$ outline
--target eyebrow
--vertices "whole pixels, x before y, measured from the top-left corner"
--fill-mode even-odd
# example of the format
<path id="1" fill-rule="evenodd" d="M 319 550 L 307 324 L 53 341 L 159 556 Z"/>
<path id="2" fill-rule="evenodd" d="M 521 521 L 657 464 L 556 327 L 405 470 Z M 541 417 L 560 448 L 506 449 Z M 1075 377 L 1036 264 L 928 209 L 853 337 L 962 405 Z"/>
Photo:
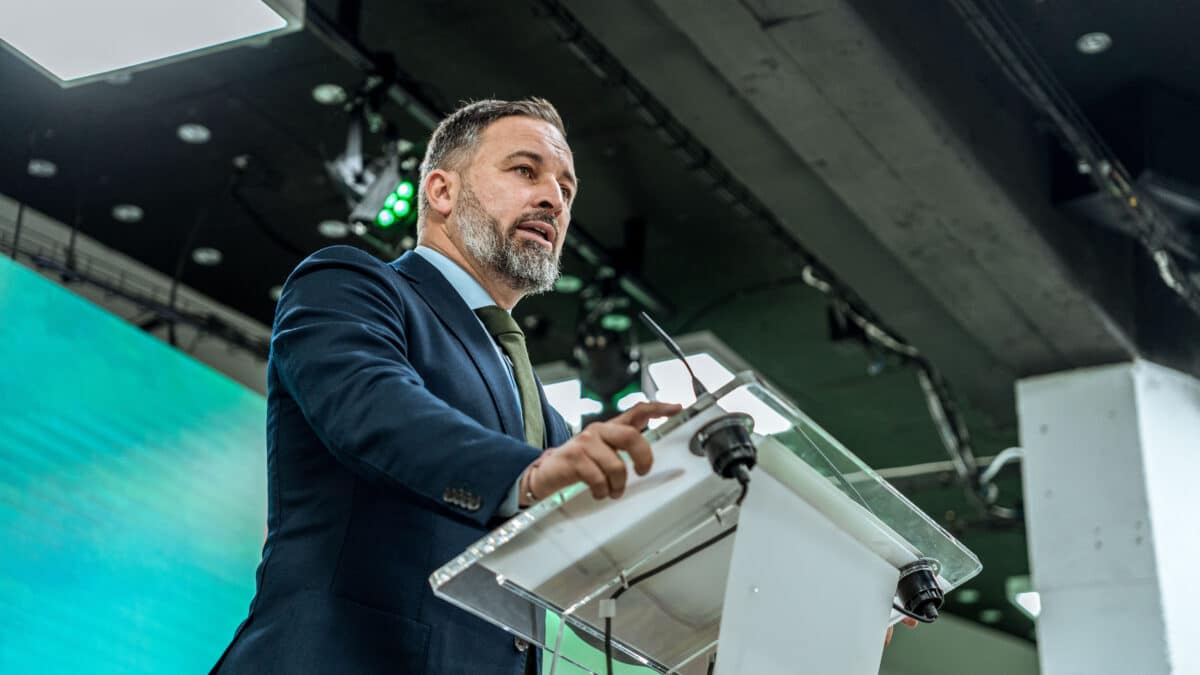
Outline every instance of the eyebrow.
<path id="1" fill-rule="evenodd" d="M 519 157 L 523 157 L 539 165 L 543 165 L 545 161 L 543 156 L 535 152 L 527 150 L 518 150 L 507 155 L 503 161 L 508 162 Z M 563 177 L 578 191 L 578 180 L 569 169 L 565 169 Z"/>

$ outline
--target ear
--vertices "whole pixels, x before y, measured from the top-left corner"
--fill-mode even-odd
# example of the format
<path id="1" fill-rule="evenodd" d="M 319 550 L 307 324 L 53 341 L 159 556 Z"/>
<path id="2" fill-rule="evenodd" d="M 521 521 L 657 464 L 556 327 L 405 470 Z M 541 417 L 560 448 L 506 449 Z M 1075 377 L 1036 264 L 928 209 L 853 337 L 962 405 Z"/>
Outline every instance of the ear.
<path id="1" fill-rule="evenodd" d="M 444 219 L 450 214 L 456 202 L 461 178 L 457 172 L 440 169 L 434 169 L 429 174 L 424 185 L 425 194 L 430 208 L 437 213 Z"/>

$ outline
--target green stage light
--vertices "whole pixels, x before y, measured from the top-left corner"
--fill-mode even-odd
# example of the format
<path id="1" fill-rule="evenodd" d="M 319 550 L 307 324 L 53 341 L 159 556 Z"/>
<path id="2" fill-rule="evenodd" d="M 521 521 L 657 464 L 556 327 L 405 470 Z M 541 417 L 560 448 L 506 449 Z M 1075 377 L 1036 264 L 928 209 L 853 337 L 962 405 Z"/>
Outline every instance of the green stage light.
<path id="1" fill-rule="evenodd" d="M 416 191 L 413 179 L 406 177 L 400 170 L 397 158 L 390 156 L 382 168 L 378 170 L 372 182 L 353 209 L 349 217 L 350 225 L 372 228 L 378 233 L 384 229 L 398 237 L 404 236 L 411 228 L 417 217 Z"/>
<path id="2" fill-rule="evenodd" d="M 629 330 L 632 325 L 632 320 L 628 315 L 616 313 L 611 313 L 603 316 L 600 321 L 601 327 L 607 330 L 617 332 L 623 332 Z"/>
<path id="3" fill-rule="evenodd" d="M 563 293 L 574 293 L 580 291 L 583 286 L 583 281 L 579 277 L 567 274 L 563 274 L 554 282 L 554 290 Z"/>

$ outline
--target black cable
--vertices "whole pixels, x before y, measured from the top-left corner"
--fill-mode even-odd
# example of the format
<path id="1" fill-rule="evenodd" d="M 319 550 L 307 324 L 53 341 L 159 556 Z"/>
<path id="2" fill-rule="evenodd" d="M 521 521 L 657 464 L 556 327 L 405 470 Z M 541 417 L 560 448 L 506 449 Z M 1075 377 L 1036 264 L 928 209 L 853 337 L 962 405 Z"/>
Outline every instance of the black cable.
<path id="1" fill-rule="evenodd" d="M 739 463 L 735 468 L 736 475 L 735 477 L 741 485 L 741 491 L 735 503 L 740 507 L 745 499 L 749 489 L 750 477 L 749 469 L 745 463 Z"/>
<path id="2" fill-rule="evenodd" d="M 633 578 L 626 584 L 613 593 L 608 599 L 616 600 L 625 592 L 637 584 L 661 572 L 710 547 L 732 534 L 738 529 L 735 525 L 719 534 L 714 536 L 666 562 L 644 573 Z M 605 637 L 604 642 L 605 648 L 607 675 L 613 675 L 612 656 L 612 617 L 605 617 Z M 744 497 L 748 483 L 743 483 L 743 491 L 739 501 Z"/>
<path id="3" fill-rule="evenodd" d="M 258 212 L 243 193 L 241 186 L 235 186 L 230 193 L 232 201 L 241 208 L 244 214 L 261 233 L 282 250 L 299 258 L 303 258 L 309 253 L 302 248 L 294 244 L 276 230 L 263 215 Z"/>
<path id="4" fill-rule="evenodd" d="M 79 176 L 72 173 L 71 183 L 74 194 L 73 203 L 74 213 L 70 227 L 68 240 L 64 255 L 64 259 L 68 270 L 74 270 L 76 266 L 76 250 L 77 240 L 83 217 L 82 197 L 83 191 L 80 185 L 81 180 Z M 86 176 L 90 161 L 91 155 L 89 147 L 85 145 L 85 149 L 82 154 L 81 165 L 81 173 Z M 67 276 L 59 275 L 63 282 L 67 283 Z"/>
<path id="5" fill-rule="evenodd" d="M 612 659 L 612 621 L 611 617 L 605 617 L 605 639 L 604 643 L 606 664 L 607 675 L 613 675 Z"/>
<path id="6" fill-rule="evenodd" d="M 827 272 L 806 268 L 804 274 L 805 282 L 840 303 L 849 318 L 862 330 L 865 340 L 899 356 L 903 363 L 916 368 L 924 390 L 928 383 L 926 397 L 930 415 L 942 438 L 960 481 L 970 498 L 986 508 L 989 503 L 986 496 L 979 494 L 978 469 L 968 428 L 963 418 L 958 412 L 949 385 L 933 365 L 918 349 L 882 327 L 863 307 L 840 295 L 834 283 L 822 277 Z"/>
<path id="7" fill-rule="evenodd" d="M 1189 281 L 1169 248 L 1169 241 L 1176 230 L 1159 212 L 1153 201 L 1137 193 L 1131 175 L 1043 61 L 1002 6 L 991 0 L 978 3 L 974 0 L 951 0 L 953 4 L 983 47 L 1018 90 L 1036 109 L 1050 120 L 1066 149 L 1085 162 L 1090 169 L 1089 175 L 1098 188 L 1114 196 L 1137 228 L 1135 238 L 1154 262 L 1161 279 L 1193 312 L 1200 314 L 1200 285 Z"/>
<path id="8" fill-rule="evenodd" d="M 19 243 L 21 235 L 25 206 L 23 202 L 18 202 L 18 208 L 15 222 L 12 246 L 10 254 L 13 261 L 17 260 Z"/>
<path id="9" fill-rule="evenodd" d="M 663 571 L 693 555 L 717 543 L 737 530 L 737 525 L 690 549 L 665 563 L 631 579 L 626 585 L 616 591 L 610 598 L 614 600 L 635 585 Z"/>
<path id="10" fill-rule="evenodd" d="M 243 95 L 240 82 L 234 81 L 226 92 L 229 98 L 239 103 L 243 108 L 259 118 L 270 128 L 284 136 L 295 145 L 320 162 L 324 163 L 326 159 L 319 147 L 312 144 L 309 138 L 295 131 L 284 123 L 272 113 L 254 101 L 253 95 Z"/>
<path id="11" fill-rule="evenodd" d="M 893 603 L 893 609 L 905 616 L 911 618 L 920 622 L 930 624 L 936 622 L 936 617 L 928 617 L 910 612 L 896 603 Z"/>
<path id="12" fill-rule="evenodd" d="M 18 201 L 18 210 L 15 223 L 15 227 L 11 253 L 11 257 L 14 261 L 18 261 L 19 244 L 23 222 L 23 218 L 25 206 L 24 201 Z M 25 161 L 27 166 L 34 159 L 37 134 L 35 127 L 31 125 L 27 129 L 27 143 Z"/>
<path id="13" fill-rule="evenodd" d="M 217 200 L 206 202 L 201 206 L 180 250 L 169 290 L 167 306 L 170 311 L 176 311 L 178 291 L 192 246 L 199 232 L 206 222 L 213 207 L 222 204 L 226 197 L 234 192 L 242 174 L 241 169 L 236 166 L 223 184 Z M 169 343 L 174 347 L 178 347 L 175 322 L 171 321 L 167 325 Z"/>

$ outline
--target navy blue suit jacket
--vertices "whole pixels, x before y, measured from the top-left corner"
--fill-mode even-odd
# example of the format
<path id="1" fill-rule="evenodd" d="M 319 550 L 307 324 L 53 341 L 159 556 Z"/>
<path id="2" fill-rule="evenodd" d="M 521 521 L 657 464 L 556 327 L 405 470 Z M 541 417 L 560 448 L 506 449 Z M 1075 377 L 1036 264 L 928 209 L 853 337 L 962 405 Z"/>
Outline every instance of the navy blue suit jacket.
<path id="1" fill-rule="evenodd" d="M 436 268 L 412 252 L 388 264 L 347 245 L 317 251 L 298 266 L 286 283 L 276 312 L 267 377 L 268 532 L 249 614 L 213 671 L 223 675 L 281 673 L 418 673 L 443 674 L 522 673 L 524 658 L 510 635 L 433 596 L 427 580 L 431 573 L 501 522 L 497 509 L 521 471 L 541 453 L 523 442 L 523 424 L 505 367 L 477 318 Z M 567 425 L 541 394 L 547 447 L 561 445 L 570 437 Z"/>

